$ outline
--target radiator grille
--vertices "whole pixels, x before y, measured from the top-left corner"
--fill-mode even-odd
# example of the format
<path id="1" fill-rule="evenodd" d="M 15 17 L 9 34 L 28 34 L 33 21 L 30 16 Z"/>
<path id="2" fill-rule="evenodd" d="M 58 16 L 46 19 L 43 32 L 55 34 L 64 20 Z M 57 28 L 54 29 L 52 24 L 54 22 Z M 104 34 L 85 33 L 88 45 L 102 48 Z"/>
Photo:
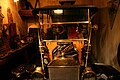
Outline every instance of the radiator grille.
<path id="1" fill-rule="evenodd" d="M 80 72 L 79 67 L 52 67 L 48 68 L 49 70 L 49 79 L 52 80 L 80 80 L 79 77 L 80 77 L 80 73 L 78 72 Z"/>

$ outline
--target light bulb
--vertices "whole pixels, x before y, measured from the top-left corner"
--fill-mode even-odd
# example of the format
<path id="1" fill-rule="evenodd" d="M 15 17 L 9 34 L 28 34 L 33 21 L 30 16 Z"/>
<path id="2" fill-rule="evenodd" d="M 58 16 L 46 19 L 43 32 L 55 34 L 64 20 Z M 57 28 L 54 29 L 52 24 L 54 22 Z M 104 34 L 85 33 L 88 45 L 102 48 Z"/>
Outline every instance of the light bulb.
<path id="1" fill-rule="evenodd" d="M 62 14 L 63 12 L 63 10 L 59 9 L 53 11 L 55 12 L 53 13 L 58 14 Z"/>
<path id="2" fill-rule="evenodd" d="M 14 0 L 14 2 L 20 1 L 18 0 Z"/>

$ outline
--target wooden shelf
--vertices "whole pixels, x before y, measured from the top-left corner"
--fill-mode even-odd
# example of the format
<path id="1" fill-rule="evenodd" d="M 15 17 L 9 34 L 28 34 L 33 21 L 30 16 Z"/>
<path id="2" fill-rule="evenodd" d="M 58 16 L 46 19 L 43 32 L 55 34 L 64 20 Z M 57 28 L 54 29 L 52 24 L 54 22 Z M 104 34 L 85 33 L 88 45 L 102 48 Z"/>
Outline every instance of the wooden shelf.
<path id="1" fill-rule="evenodd" d="M 19 10 L 19 13 L 21 17 L 33 17 L 32 10 Z"/>

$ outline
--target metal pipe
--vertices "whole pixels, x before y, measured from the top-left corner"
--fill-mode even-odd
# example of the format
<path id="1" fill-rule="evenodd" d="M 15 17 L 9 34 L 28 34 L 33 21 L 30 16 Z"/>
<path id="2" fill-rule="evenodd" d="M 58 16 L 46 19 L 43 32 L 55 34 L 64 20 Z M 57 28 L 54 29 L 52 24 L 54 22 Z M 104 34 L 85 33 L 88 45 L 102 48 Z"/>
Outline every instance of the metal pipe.
<path id="1" fill-rule="evenodd" d="M 39 44 L 39 49 L 41 56 L 41 65 L 43 66 L 41 66 L 44 71 L 44 62 L 43 59 L 44 61 L 43 56 L 44 53 L 42 51 L 42 46 L 41 48 L 42 44 L 42 40 L 40 32 L 41 32 L 41 31 L 41 24 L 39 29 L 40 29 L 38 32 L 38 36 Z M 39 13 L 39 21 L 38 19 L 40 25 L 40 11 Z M 43 15 L 42 13 L 42 17 L 43 19 Z M 42 22 L 43 22 L 43 21 L 42 20 Z"/>
<path id="2" fill-rule="evenodd" d="M 49 25 L 52 24 L 50 25 L 55 24 L 75 24 L 84 23 L 88 24 L 90 22 L 88 21 L 80 21 L 76 22 L 58 22 L 48 23 L 44 23 L 40 25 Z"/>
<path id="3" fill-rule="evenodd" d="M 90 16 L 90 10 L 88 8 L 88 22 L 89 20 L 88 29 L 88 36 L 89 34 L 88 39 L 87 50 L 86 54 L 86 58 L 85 67 L 89 66 L 88 65 L 88 57 L 91 44 L 90 40 L 91 42 L 91 36 L 92 28 Z"/>

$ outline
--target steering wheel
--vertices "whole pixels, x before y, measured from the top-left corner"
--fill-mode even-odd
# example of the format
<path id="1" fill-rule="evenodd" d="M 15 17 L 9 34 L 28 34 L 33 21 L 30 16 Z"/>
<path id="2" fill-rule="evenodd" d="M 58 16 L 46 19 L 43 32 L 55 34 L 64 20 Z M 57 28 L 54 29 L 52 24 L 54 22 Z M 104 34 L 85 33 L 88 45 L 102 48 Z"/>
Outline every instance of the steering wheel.
<path id="1" fill-rule="evenodd" d="M 53 32 L 59 34 L 60 35 L 65 32 L 64 26 L 62 25 L 53 25 L 52 29 L 53 27 Z"/>

